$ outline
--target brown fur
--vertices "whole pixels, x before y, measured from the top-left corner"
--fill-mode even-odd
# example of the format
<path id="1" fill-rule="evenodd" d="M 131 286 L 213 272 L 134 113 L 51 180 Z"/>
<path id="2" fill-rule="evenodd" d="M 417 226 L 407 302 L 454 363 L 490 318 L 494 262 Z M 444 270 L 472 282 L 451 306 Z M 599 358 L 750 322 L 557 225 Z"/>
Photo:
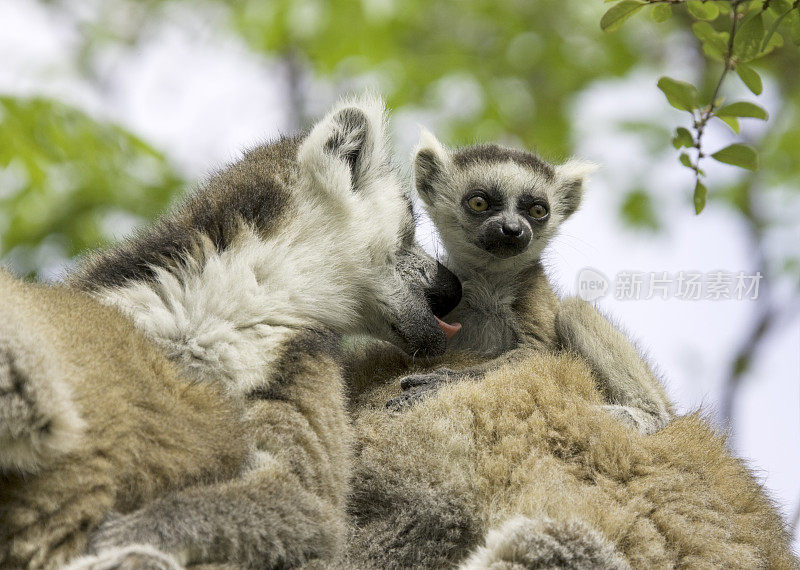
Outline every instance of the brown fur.
<path id="1" fill-rule="evenodd" d="M 129 512 L 168 489 L 231 475 L 237 471 L 246 453 L 238 407 L 224 399 L 218 389 L 208 384 L 188 384 L 180 378 L 175 368 L 125 317 L 84 294 L 61 287 L 50 287 L 21 282 L 0 271 L 0 318 L 17 328 L 16 332 L 39 341 L 26 349 L 39 354 L 37 363 L 55 359 L 60 378 L 71 395 L 71 400 L 58 405 L 73 406 L 85 423 L 71 452 L 53 458 L 40 472 L 21 474 L 12 470 L 0 474 L 0 564 L 4 568 L 56 568 L 85 547 L 89 535 L 110 511 Z M 34 406 L 49 404 L 36 401 L 38 393 L 28 393 Z M 13 391 L 3 393 L 0 398 L 13 398 Z M 23 358 L 27 355 L 11 354 L 11 358 Z M 24 389 L 35 390 L 35 382 Z M 37 369 L 26 371 L 36 376 Z"/>
<path id="2" fill-rule="evenodd" d="M 339 104 L 302 139 L 284 139 L 253 151 L 215 177 L 175 211 L 121 246 L 93 256 L 70 283 L 125 311 L 149 342 L 124 318 L 77 293 L 9 283 L 8 289 L 23 291 L 9 303 L 22 308 L 12 316 L 24 330 L 40 319 L 56 341 L 37 330 L 23 334 L 0 327 L 0 442 L 11 441 L 10 450 L 0 449 L 0 467 L 36 475 L 16 479 L 0 502 L 12 523 L 1 544 L 9 564 L 34 567 L 57 565 L 89 541 L 90 555 L 73 561 L 71 568 L 94 569 L 130 564 L 233 563 L 249 568 L 288 567 L 334 556 L 343 544 L 351 438 L 337 356 L 339 332 L 371 333 L 420 354 L 442 354 L 446 338 L 433 316 L 433 306 L 443 315 L 457 303 L 461 292 L 456 278 L 415 244 L 410 199 L 401 189 L 385 149 L 385 115 L 382 102 L 370 96 Z M 48 304 L 47 298 L 60 295 L 82 303 Z M 30 305 L 43 307 L 38 317 L 30 317 Z M 64 362 L 75 366 L 66 374 L 59 371 Z M 182 370 L 180 377 L 162 354 Z M 65 496 L 59 476 L 68 480 Z M 194 381 L 220 387 L 195 387 Z"/>
<path id="3" fill-rule="evenodd" d="M 293 347 L 295 356 L 283 364 L 284 385 L 275 387 L 266 399 L 256 395 L 248 401 L 244 424 L 248 437 L 256 451 L 239 477 L 215 483 L 191 486 L 163 495 L 134 512 L 102 526 L 92 537 L 93 550 L 101 553 L 118 548 L 121 536 L 130 544 L 146 544 L 160 551 L 173 554 L 181 562 L 231 563 L 240 568 L 293 567 L 307 560 L 335 558 L 346 533 L 343 518 L 351 465 L 351 425 L 344 411 L 342 380 L 337 365 L 315 333 L 309 333 L 307 341 Z M 81 560 L 80 568 L 93 568 L 92 558 Z M 187 552 L 180 552 L 176 545 L 191 545 Z"/>
<path id="4" fill-rule="evenodd" d="M 388 383 L 361 396 L 365 404 L 357 420 L 359 457 L 353 508 L 357 522 L 351 554 L 355 561 L 372 544 L 389 544 L 386 527 L 401 529 L 408 542 L 367 563 L 368 567 L 399 568 L 414 564 L 430 568 L 460 562 L 487 531 L 520 514 L 537 521 L 545 518 L 568 525 L 575 521 L 599 533 L 614 545 L 634 568 L 797 568 L 784 526 L 764 491 L 741 461 L 729 455 L 724 442 L 698 413 L 680 417 L 653 435 L 641 435 L 616 421 L 598 406 L 604 401 L 586 364 L 571 355 L 539 352 L 489 373 L 480 381 L 454 383 L 401 414 L 387 415 L 380 404 L 397 388 Z M 407 494 L 394 505 L 378 506 L 401 487 Z M 424 540 L 431 535 L 450 538 L 429 544 Z M 471 513 L 453 523 L 452 512 Z"/>

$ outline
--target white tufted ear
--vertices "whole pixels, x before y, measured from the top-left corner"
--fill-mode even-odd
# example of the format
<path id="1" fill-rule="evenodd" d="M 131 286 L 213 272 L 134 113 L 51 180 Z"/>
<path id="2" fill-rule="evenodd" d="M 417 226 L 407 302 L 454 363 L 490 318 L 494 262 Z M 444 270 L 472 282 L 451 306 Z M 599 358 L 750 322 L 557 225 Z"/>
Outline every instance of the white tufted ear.
<path id="1" fill-rule="evenodd" d="M 556 176 L 566 181 L 578 181 L 585 180 L 591 174 L 601 167 L 593 162 L 575 158 L 572 158 L 565 163 L 556 167 Z"/>
<path id="2" fill-rule="evenodd" d="M 556 181 L 558 185 L 556 192 L 559 209 L 565 219 L 574 213 L 578 208 L 581 202 L 583 193 L 583 186 L 588 176 L 599 168 L 599 165 L 592 162 L 574 158 L 561 165 L 555 166 Z"/>
<path id="3" fill-rule="evenodd" d="M 414 152 L 414 177 L 417 190 L 424 202 L 430 205 L 434 200 L 436 193 L 436 183 L 444 178 L 452 160 L 447 150 L 429 130 L 423 128 L 420 141 Z"/>
<path id="4" fill-rule="evenodd" d="M 366 94 L 356 98 L 346 99 L 337 104 L 324 118 L 315 125 L 300 147 L 298 154 L 298 160 L 301 168 L 322 184 L 334 190 L 348 189 L 357 192 L 369 187 L 371 181 L 385 173 L 390 164 L 386 152 L 386 128 L 385 107 L 383 101 L 377 96 Z"/>

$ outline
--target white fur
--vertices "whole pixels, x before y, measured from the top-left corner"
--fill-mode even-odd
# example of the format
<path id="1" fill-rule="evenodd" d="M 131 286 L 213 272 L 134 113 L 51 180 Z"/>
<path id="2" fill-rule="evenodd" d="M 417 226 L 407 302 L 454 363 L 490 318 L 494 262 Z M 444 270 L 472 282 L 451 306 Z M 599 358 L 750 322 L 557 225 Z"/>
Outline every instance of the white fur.
<path id="1" fill-rule="evenodd" d="M 529 522 L 529 518 L 519 515 L 510 519 L 499 527 L 491 529 L 487 534 L 484 545 L 476 549 L 470 557 L 459 566 L 459 570 L 484 570 L 491 567 L 493 563 L 507 562 L 518 557 L 514 551 L 514 543 L 513 539 L 518 534 L 524 531 Z"/>
<path id="2" fill-rule="evenodd" d="M 116 569 L 131 556 L 146 558 L 148 562 L 147 569 L 174 570 L 183 570 L 184 566 L 175 558 L 149 545 L 132 545 L 120 548 L 112 548 L 102 551 L 96 555 L 83 556 L 76 559 L 63 568 L 63 570 L 112 570 Z"/>
<path id="3" fill-rule="evenodd" d="M 584 180 L 601 167 L 597 163 L 576 158 L 572 158 L 565 163 L 555 167 L 557 177 L 562 180 L 567 181 L 577 181 Z"/>
<path id="4" fill-rule="evenodd" d="M 338 104 L 311 132 L 298 151 L 299 173 L 287 208 L 288 218 L 277 233 L 267 239 L 244 229 L 232 246 L 219 254 L 210 242 L 177 274 L 158 268 L 155 282 L 140 282 L 99 292 L 100 299 L 123 310 L 192 377 L 203 381 L 222 380 L 233 393 L 246 393 L 263 382 L 267 364 L 279 356 L 280 344 L 298 328 L 320 326 L 347 333 L 364 327 L 361 316 L 380 309 L 365 310 L 363 304 L 387 295 L 385 290 L 397 284 L 387 260 L 394 256 L 401 225 L 410 221 L 397 178 L 388 168 L 384 139 L 385 119 L 382 102 L 373 96 Z M 341 109 L 354 106 L 368 115 L 368 151 L 359 164 L 358 191 L 352 192 L 349 166 L 323 148 L 337 126 L 336 115 Z"/>
<path id="5" fill-rule="evenodd" d="M 589 162 L 573 159 L 562 165 L 554 167 L 555 179 L 551 180 L 543 174 L 511 161 L 477 163 L 462 167 L 455 165 L 450 153 L 429 131 L 423 129 L 420 142 L 415 151 L 415 156 L 424 151 L 432 153 L 437 159 L 440 171 L 436 180 L 432 181 L 434 192 L 433 196 L 422 195 L 431 218 L 439 233 L 447 253 L 445 263 L 461 280 L 463 295 L 461 303 L 446 317 L 449 322 L 462 322 L 462 330 L 447 343 L 449 349 L 474 351 L 490 356 L 495 356 L 516 346 L 516 340 L 509 324 L 515 320 L 512 307 L 519 295 L 520 275 L 539 260 L 544 249 L 565 219 L 565 215 L 558 207 L 570 187 L 581 183 L 597 166 Z M 505 259 L 500 259 L 471 242 L 469 233 L 471 228 L 463 211 L 462 198 L 467 190 L 476 187 L 495 188 L 508 199 L 513 200 L 523 191 L 544 195 L 550 205 L 550 217 L 543 233 L 532 241 L 521 254 Z"/>
<path id="6" fill-rule="evenodd" d="M 449 152 L 447 150 L 433 133 L 425 128 L 421 128 L 420 139 L 412 154 L 414 157 L 422 151 L 425 150 L 432 152 L 446 168 L 451 166 L 451 160 Z"/>

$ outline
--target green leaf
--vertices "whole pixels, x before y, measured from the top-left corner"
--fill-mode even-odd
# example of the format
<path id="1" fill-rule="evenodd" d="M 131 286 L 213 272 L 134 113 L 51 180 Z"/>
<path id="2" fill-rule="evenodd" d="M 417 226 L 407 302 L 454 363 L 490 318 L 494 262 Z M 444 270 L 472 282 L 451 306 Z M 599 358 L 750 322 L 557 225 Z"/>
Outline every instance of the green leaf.
<path id="1" fill-rule="evenodd" d="M 650 15 L 653 20 L 658 23 L 661 23 L 668 20 L 672 14 L 672 8 L 670 4 L 664 3 L 654 4 Z"/>
<path id="2" fill-rule="evenodd" d="M 701 42 L 704 53 L 714 59 L 723 60 L 727 52 L 729 35 L 727 32 L 720 32 L 716 30 L 707 22 L 696 22 L 692 25 L 692 29 L 695 35 Z"/>
<path id="3" fill-rule="evenodd" d="M 606 12 L 601 19 L 600 25 L 602 29 L 609 32 L 617 30 L 623 23 L 637 11 L 647 4 L 638 0 L 624 0 L 615 5 Z"/>
<path id="4" fill-rule="evenodd" d="M 753 147 L 743 144 L 737 143 L 724 148 L 711 155 L 717 161 L 750 170 L 756 170 L 758 167 L 758 153 Z"/>
<path id="5" fill-rule="evenodd" d="M 758 56 L 761 57 L 771 52 L 776 48 L 783 46 L 783 36 L 780 34 L 773 34 L 763 40 L 762 49 Z"/>
<path id="6" fill-rule="evenodd" d="M 692 168 L 692 165 L 691 160 L 689 156 L 686 152 L 682 152 L 679 157 L 679 161 L 680 161 L 682 165 L 688 168 Z"/>
<path id="7" fill-rule="evenodd" d="M 690 131 L 683 127 L 679 127 L 676 129 L 676 133 L 672 140 L 673 147 L 677 149 L 687 147 L 694 147 L 694 140 Z"/>
<path id="8" fill-rule="evenodd" d="M 740 61 L 749 61 L 759 56 L 761 52 L 761 47 L 765 34 L 762 14 L 760 12 L 749 19 L 745 20 L 737 32 L 734 41 L 734 53 Z"/>
<path id="9" fill-rule="evenodd" d="M 726 124 L 734 133 L 738 134 L 740 131 L 740 127 L 738 119 L 736 117 L 726 116 L 716 116 L 716 118 Z"/>
<path id="10" fill-rule="evenodd" d="M 719 14 L 719 10 L 717 6 L 710 2 L 702 2 L 698 0 L 689 0 L 686 4 L 689 12 L 696 18 L 700 20 L 706 20 L 711 21 L 716 19 Z"/>
<path id="11" fill-rule="evenodd" d="M 762 52 L 766 51 L 774 34 L 777 30 L 783 20 L 792 12 L 792 8 L 790 7 L 778 17 L 776 18 L 767 31 L 761 45 L 761 50 Z"/>
<path id="12" fill-rule="evenodd" d="M 7 176 L 0 182 L 0 224 L 2 231 L 0 254 L 20 274 L 35 274 L 47 261 L 36 253 L 39 248 L 57 246 L 60 256 L 72 256 L 106 242 L 111 238 L 105 223 L 110 212 L 117 212 L 132 220 L 142 221 L 153 218 L 166 207 L 184 183 L 164 156 L 139 138 L 118 126 L 97 120 L 80 110 L 51 99 L 0 96 L 0 166 L 13 163 L 16 174 L 12 185 Z"/>
<path id="13" fill-rule="evenodd" d="M 661 224 L 656 213 L 656 209 L 653 204 L 650 195 L 644 190 L 640 189 L 636 189 L 627 194 L 622 204 L 621 209 L 622 218 L 627 224 L 635 228 L 646 229 L 654 231 L 659 229 Z"/>
<path id="14" fill-rule="evenodd" d="M 769 4 L 769 10 L 779 15 L 791 9 L 793 3 L 789 0 L 771 0 Z"/>
<path id="15" fill-rule="evenodd" d="M 760 95 L 764 89 L 760 75 L 755 70 L 748 66 L 739 63 L 736 67 L 737 74 L 743 82 L 753 94 Z"/>
<path id="16" fill-rule="evenodd" d="M 793 42 L 796 45 L 800 45 L 800 10 L 793 10 L 786 18 L 787 22 L 787 26 Z"/>
<path id="17" fill-rule="evenodd" d="M 706 203 L 707 189 L 698 179 L 694 191 L 693 200 L 696 214 L 700 214 L 704 208 Z"/>
<path id="18" fill-rule="evenodd" d="M 665 95 L 670 105 L 680 110 L 690 111 L 698 107 L 699 95 L 697 89 L 692 85 L 688 83 L 667 77 L 663 77 L 658 80 L 657 86 Z"/>
<path id="19" fill-rule="evenodd" d="M 735 102 L 719 109 L 715 112 L 717 116 L 744 117 L 761 119 L 762 120 L 768 120 L 769 116 L 767 111 L 761 107 L 753 103 L 747 102 Z"/>

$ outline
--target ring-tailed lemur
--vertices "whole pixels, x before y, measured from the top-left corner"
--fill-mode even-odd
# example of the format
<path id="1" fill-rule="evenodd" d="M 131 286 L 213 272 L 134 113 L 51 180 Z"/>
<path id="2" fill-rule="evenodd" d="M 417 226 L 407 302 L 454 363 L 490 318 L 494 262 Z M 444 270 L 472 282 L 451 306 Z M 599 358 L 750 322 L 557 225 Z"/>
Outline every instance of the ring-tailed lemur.
<path id="1" fill-rule="evenodd" d="M 724 442 L 698 414 L 677 418 L 650 436 L 623 427 L 608 414 L 607 399 L 631 403 L 633 412 L 644 410 L 644 420 L 657 418 L 664 412 L 648 413 L 649 402 L 668 404 L 650 371 L 624 337 L 584 301 L 570 299 L 559 303 L 538 266 L 536 235 L 547 235 L 547 227 L 531 225 L 533 255 L 526 262 L 538 270 L 527 274 L 524 255 L 499 260 L 482 250 L 499 241 L 501 255 L 525 242 L 524 231 L 502 231 L 502 217 L 524 216 L 516 206 L 522 194 L 533 194 L 552 215 L 559 216 L 559 185 L 571 180 L 558 177 L 558 166 L 547 183 L 547 167 L 537 160 L 495 147 L 467 150 L 458 161 L 431 138 L 422 148 L 424 171 L 417 170 L 421 192 L 451 254 L 462 254 L 451 267 L 503 266 L 531 288 L 498 296 L 496 287 L 469 289 L 486 281 L 482 272 L 473 283 L 464 272 L 464 298 L 483 302 L 501 301 L 514 319 L 492 323 L 492 313 L 464 326 L 460 335 L 486 320 L 498 338 L 523 344 L 479 369 L 481 382 L 453 382 L 400 414 L 380 413 L 394 382 L 378 385 L 360 395 L 356 416 L 358 447 L 351 509 L 354 521 L 348 552 L 355 565 L 366 560 L 367 567 L 396 568 L 416 567 L 507 568 L 590 568 L 615 569 L 688 566 L 797 567 L 785 527 L 756 480 L 727 450 Z M 501 206 L 478 218 L 492 203 L 475 191 L 490 188 L 502 182 Z M 380 374 L 406 366 L 404 358 L 371 367 Z M 438 362 L 475 363 L 453 351 Z M 544 350 L 554 343 L 562 350 Z M 487 339 L 476 333 L 471 341 Z"/>
<path id="2" fill-rule="evenodd" d="M 503 356 L 500 360 L 459 371 L 443 368 L 406 377 L 400 383 L 405 392 L 390 403 L 390 407 L 405 405 L 450 379 L 483 374 L 486 369 L 533 350 L 570 349 L 587 360 L 609 402 L 606 408 L 612 415 L 648 434 L 664 426 L 671 416 L 671 405 L 660 382 L 626 337 L 587 303 L 578 298 L 558 299 L 546 276 L 539 257 L 562 223 L 577 210 L 582 198 L 584 177 L 597 167 L 575 159 L 554 167 L 534 154 L 490 144 L 449 151 L 430 133 L 425 130 L 414 159 L 415 184 L 446 249 L 446 264 L 458 275 L 463 287 L 462 301 L 445 319 L 464 325 L 448 342 L 448 350 L 467 351 L 485 358 Z"/>
<path id="3" fill-rule="evenodd" d="M 369 97 L 339 104 L 305 136 L 283 139 L 257 148 L 211 179 L 172 212 L 122 245 L 93 256 L 70 279 L 65 302 L 53 301 L 60 293 L 4 278 L 3 311 L 15 314 L 28 338 L 6 329 L 9 340 L 0 340 L 0 439 L 14 441 L 13 454 L 2 446 L 0 559 L 3 567 L 56 568 L 90 541 L 95 555 L 74 561 L 72 568 L 104 568 L 124 564 L 228 563 L 255 568 L 294 566 L 307 560 L 335 556 L 343 538 L 350 459 L 351 428 L 344 407 L 337 338 L 340 333 L 371 333 L 413 353 L 433 355 L 444 351 L 447 326 L 436 318 L 452 310 L 461 296 L 457 278 L 417 246 L 409 196 L 403 190 L 387 154 L 384 109 L 380 100 Z M 198 392 L 203 396 L 196 423 L 188 411 Z M 105 342 L 87 348 L 99 335 L 73 336 L 96 328 Z M 48 303 L 52 310 L 23 312 L 22 307 Z M 53 353 L 42 350 L 52 336 Z M 10 472 L 22 466 L 24 477 Z M 129 319 L 144 336 L 130 329 Z"/>

